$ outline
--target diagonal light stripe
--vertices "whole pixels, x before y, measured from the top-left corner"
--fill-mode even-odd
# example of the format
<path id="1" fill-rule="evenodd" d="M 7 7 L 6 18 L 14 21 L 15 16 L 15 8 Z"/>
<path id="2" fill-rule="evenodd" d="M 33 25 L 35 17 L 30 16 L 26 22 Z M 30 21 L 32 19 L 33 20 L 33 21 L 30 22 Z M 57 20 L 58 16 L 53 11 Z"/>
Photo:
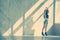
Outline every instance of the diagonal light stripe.
<path id="1" fill-rule="evenodd" d="M 23 36 L 23 27 L 22 27 L 14 34 L 12 35 L 16 36 Z"/>
<path id="2" fill-rule="evenodd" d="M 3 36 L 8 36 L 11 32 L 11 28 L 7 31 L 5 31 L 7 32 L 1 35 Z"/>
<path id="3" fill-rule="evenodd" d="M 25 18 L 26 19 L 37 7 L 44 1 L 42 0 L 43 1 L 39 0 L 35 5 L 34 4 L 32 8 L 30 8 L 30 9 L 27 13 L 26 11 Z"/>

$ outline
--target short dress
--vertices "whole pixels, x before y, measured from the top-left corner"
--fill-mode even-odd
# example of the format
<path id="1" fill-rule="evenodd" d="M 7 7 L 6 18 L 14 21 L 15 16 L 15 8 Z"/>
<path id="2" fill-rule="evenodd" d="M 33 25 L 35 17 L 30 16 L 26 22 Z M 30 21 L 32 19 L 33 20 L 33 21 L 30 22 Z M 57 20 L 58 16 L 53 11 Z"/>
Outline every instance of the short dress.
<path id="1" fill-rule="evenodd" d="M 48 20 L 46 18 L 44 21 L 44 24 L 48 24 Z"/>

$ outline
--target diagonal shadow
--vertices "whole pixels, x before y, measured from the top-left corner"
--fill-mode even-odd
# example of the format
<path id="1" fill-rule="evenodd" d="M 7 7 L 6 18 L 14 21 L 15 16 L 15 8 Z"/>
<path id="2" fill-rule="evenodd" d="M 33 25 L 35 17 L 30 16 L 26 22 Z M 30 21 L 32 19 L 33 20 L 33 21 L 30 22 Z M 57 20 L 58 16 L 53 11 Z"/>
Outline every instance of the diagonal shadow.
<path id="1" fill-rule="evenodd" d="M 34 23 L 39 20 L 44 13 L 44 11 L 36 20 Z M 53 4 L 52 2 L 48 8 L 50 8 Z"/>
<path id="2" fill-rule="evenodd" d="M 24 25 L 25 21 L 27 21 L 30 17 L 34 15 L 37 10 L 38 12 L 38 9 L 42 7 L 47 1 L 48 0 L 44 0 L 38 7 L 38 8 L 31 13 L 31 15 L 29 15 L 27 19 L 26 19 L 21 23 L 19 27 L 16 28 L 16 31 L 15 29 L 13 33 L 15 33 L 20 27 Z"/>

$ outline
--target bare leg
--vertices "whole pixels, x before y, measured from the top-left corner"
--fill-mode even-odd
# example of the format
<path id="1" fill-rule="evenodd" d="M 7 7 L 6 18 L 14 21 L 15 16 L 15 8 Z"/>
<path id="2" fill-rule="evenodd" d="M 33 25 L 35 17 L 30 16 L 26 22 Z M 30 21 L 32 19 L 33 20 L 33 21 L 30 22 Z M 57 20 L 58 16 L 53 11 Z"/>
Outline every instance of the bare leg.
<path id="1" fill-rule="evenodd" d="M 47 32 L 47 23 L 45 26 L 45 32 Z"/>
<path id="2" fill-rule="evenodd" d="M 45 26 L 45 34 L 47 37 L 47 23 Z"/>
<path id="3" fill-rule="evenodd" d="M 42 29 L 42 33 L 45 27 L 45 23 Z"/>
<path id="4" fill-rule="evenodd" d="M 45 27 L 45 23 L 42 29 L 42 35 L 44 36 L 43 32 Z"/>

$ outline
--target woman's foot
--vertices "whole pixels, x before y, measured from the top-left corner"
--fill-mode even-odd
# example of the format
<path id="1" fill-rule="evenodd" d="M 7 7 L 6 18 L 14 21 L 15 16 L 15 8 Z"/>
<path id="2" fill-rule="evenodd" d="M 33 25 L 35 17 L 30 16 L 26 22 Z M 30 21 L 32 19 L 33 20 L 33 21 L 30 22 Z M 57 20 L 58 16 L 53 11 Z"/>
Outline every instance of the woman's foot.
<path id="1" fill-rule="evenodd" d="M 44 37 L 43 31 L 42 34 Z"/>
<path id="2" fill-rule="evenodd" d="M 47 32 L 45 32 L 46 37 L 47 36 Z"/>

